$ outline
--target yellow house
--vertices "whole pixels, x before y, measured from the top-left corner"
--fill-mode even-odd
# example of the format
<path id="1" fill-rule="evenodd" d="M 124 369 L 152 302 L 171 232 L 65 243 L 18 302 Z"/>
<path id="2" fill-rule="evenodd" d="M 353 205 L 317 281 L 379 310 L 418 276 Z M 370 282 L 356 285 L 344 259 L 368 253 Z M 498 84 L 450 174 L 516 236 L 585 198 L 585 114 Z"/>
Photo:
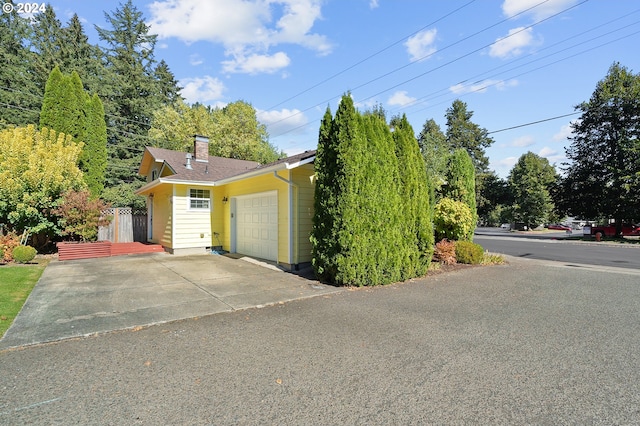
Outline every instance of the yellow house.
<path id="1" fill-rule="evenodd" d="M 314 167 L 315 151 L 308 151 L 265 165 L 250 161 L 208 156 L 208 138 L 196 135 L 194 143 L 194 154 L 149 147 L 145 149 L 139 170 L 140 174 L 147 177 L 147 183 L 136 192 L 146 197 L 148 213 L 148 241 L 162 245 L 168 252 L 178 254 L 203 253 L 214 248 L 276 262 L 286 268 L 295 269 L 299 264 L 311 261 L 311 247 L 309 238 L 312 227 L 314 188 Z"/>

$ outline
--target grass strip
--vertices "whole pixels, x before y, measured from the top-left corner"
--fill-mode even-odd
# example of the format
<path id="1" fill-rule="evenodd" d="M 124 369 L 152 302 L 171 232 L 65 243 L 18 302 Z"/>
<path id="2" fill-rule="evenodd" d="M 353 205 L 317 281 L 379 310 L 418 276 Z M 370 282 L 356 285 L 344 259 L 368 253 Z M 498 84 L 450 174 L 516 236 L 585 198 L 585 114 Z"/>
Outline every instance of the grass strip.
<path id="1" fill-rule="evenodd" d="M 0 337 L 2 337 L 20 311 L 22 307 L 41 275 L 48 262 L 25 265 L 4 265 L 0 266 Z"/>

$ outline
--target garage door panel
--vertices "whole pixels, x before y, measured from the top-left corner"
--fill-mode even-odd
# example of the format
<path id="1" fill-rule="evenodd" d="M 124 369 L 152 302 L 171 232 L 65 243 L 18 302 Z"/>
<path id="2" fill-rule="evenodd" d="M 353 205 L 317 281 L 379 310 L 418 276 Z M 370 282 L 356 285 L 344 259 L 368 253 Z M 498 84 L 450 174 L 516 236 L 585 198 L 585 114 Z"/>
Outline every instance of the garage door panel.
<path id="1" fill-rule="evenodd" d="M 277 197 L 276 193 L 270 193 L 268 194 L 258 194 L 251 196 L 242 197 L 237 204 L 237 216 L 239 219 L 237 223 L 237 252 L 251 256 L 277 261 L 277 246 L 278 226 Z"/>

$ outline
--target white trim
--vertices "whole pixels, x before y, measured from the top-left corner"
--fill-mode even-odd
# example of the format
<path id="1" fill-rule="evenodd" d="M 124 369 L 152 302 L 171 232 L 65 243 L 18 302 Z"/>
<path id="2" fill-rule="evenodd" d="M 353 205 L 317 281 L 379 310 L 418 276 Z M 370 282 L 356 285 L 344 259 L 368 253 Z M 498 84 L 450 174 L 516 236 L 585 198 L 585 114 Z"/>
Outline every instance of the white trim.
<path id="1" fill-rule="evenodd" d="M 294 163 L 279 163 L 266 168 L 255 169 L 245 173 L 216 181 L 197 181 L 191 180 L 159 178 L 143 186 L 134 192 L 137 194 L 147 191 L 160 184 L 164 184 L 166 183 L 176 185 L 180 184 L 192 186 L 218 186 L 246 179 L 281 170 L 290 170 L 312 162 L 315 160 L 315 155 L 304 160 Z M 158 175 L 162 175 L 161 171 Z"/>
<path id="2" fill-rule="evenodd" d="M 275 196 L 276 200 L 276 225 L 275 256 L 275 262 L 279 263 L 279 247 L 280 240 L 279 236 L 280 224 L 279 216 L 280 212 L 279 205 L 279 190 L 271 190 L 267 191 L 232 196 L 231 200 L 235 209 L 234 213 L 235 223 L 236 230 L 231 229 L 230 251 L 233 253 L 237 252 L 237 238 L 238 232 L 237 228 L 238 224 L 238 214 L 239 206 L 238 200 L 249 198 L 268 196 Z"/>
<path id="3" fill-rule="evenodd" d="M 209 189 L 193 188 L 187 187 L 186 196 L 187 201 L 186 203 L 187 207 L 187 211 L 202 212 L 212 212 L 212 191 Z M 193 200 L 208 200 L 208 206 L 205 208 L 191 207 L 191 201 L 192 199 L 190 190 L 201 191 L 206 191 L 210 194 L 208 198 L 200 198 L 194 197 Z"/>

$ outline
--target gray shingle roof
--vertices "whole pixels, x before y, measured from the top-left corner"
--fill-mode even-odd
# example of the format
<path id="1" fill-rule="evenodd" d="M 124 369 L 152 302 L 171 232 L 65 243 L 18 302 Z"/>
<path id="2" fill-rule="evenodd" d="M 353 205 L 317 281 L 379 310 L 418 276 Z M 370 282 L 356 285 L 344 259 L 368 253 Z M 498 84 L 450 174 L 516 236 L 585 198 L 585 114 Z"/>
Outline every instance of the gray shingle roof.
<path id="1" fill-rule="evenodd" d="M 316 150 L 308 151 L 285 158 L 266 165 L 261 165 L 257 162 L 212 156 L 208 156 L 208 162 L 195 161 L 195 157 L 191 161 L 192 170 L 186 169 L 186 152 L 173 151 L 161 148 L 147 147 L 147 151 L 151 154 L 156 161 L 162 161 L 174 171 L 174 175 L 166 176 L 162 179 L 181 181 L 193 181 L 212 182 L 231 177 L 240 175 L 244 173 L 261 169 L 283 163 L 296 163 L 315 156 Z"/>

